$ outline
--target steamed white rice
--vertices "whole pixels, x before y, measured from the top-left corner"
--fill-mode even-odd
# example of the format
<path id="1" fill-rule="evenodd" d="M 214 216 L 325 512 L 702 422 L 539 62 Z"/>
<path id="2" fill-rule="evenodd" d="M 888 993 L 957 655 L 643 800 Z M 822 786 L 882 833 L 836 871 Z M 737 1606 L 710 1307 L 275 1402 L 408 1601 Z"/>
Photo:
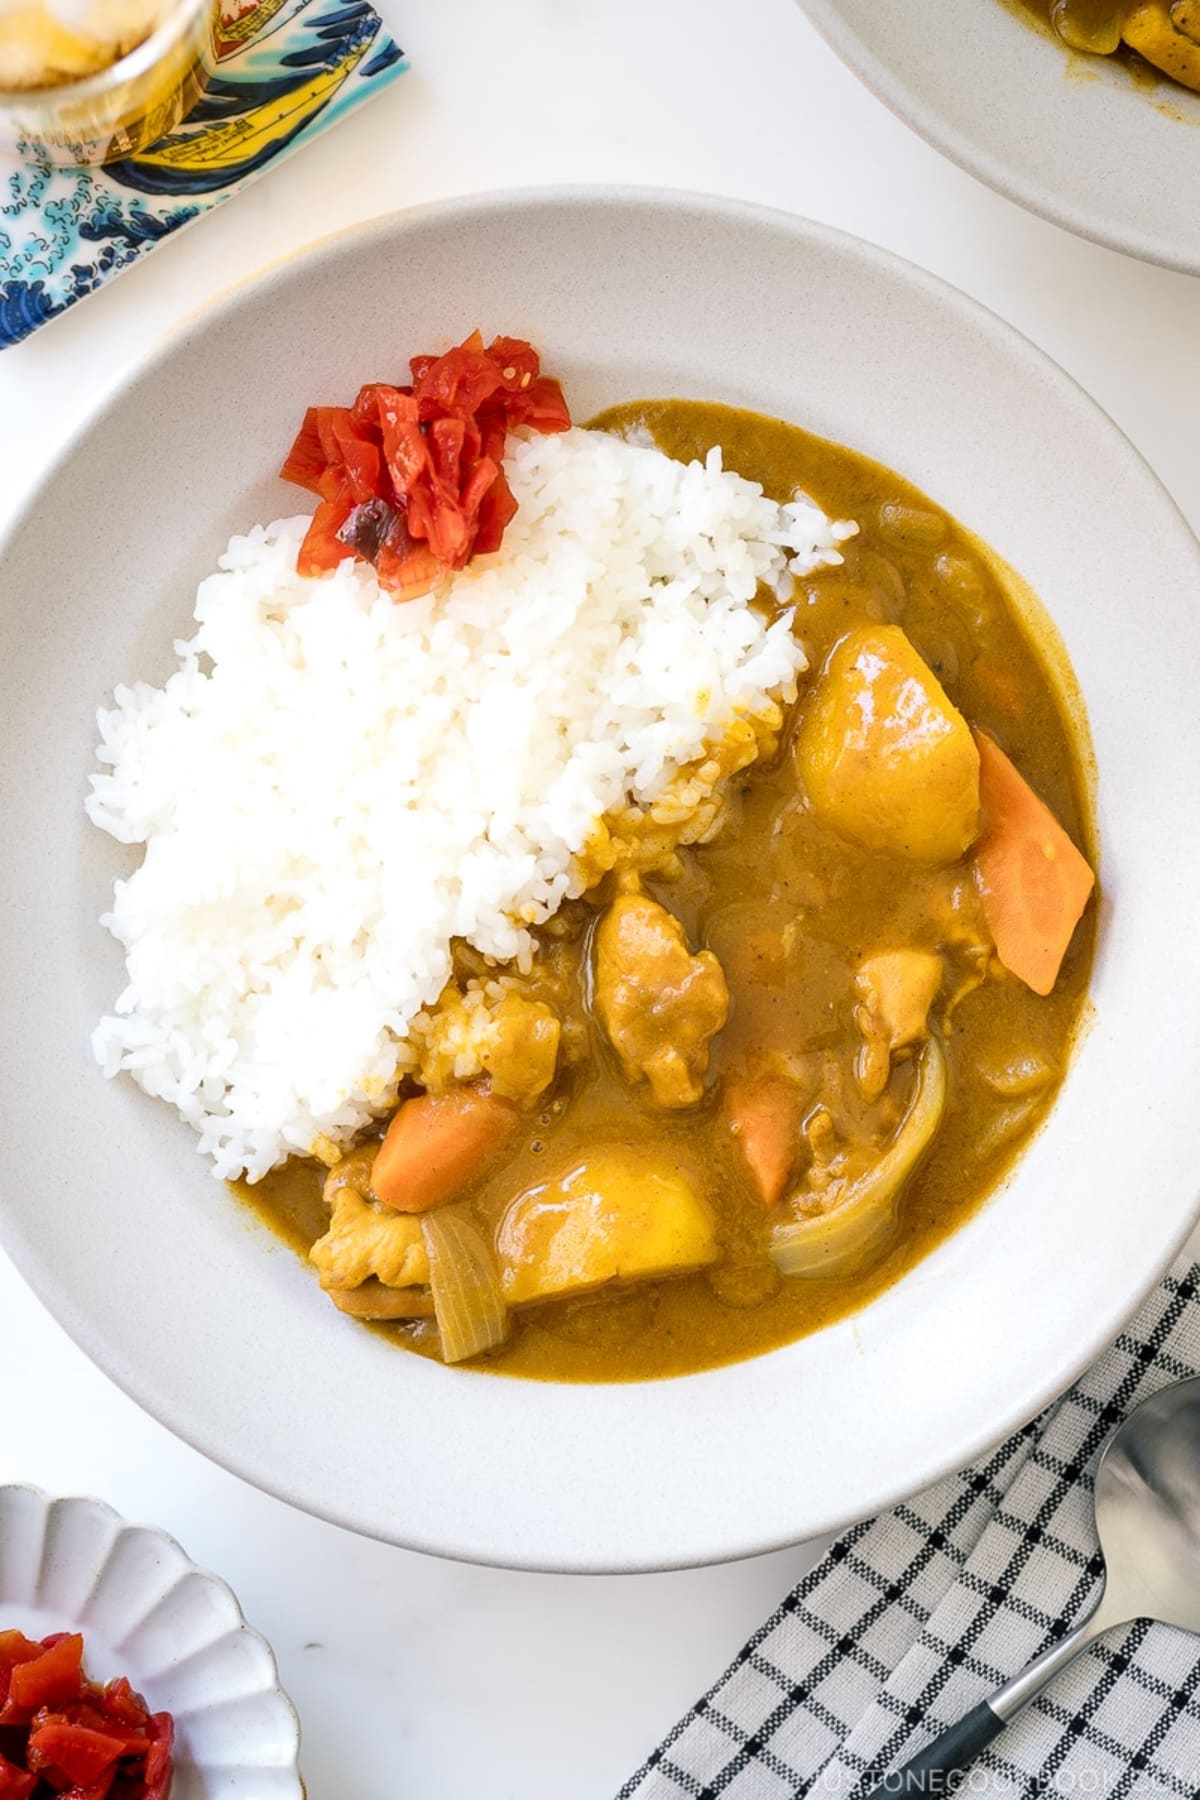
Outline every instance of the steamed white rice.
<path id="1" fill-rule="evenodd" d="M 234 538 L 196 597 L 196 635 L 175 646 L 180 665 L 164 686 L 121 687 L 99 718 L 101 744 L 87 809 L 95 824 L 146 853 L 102 921 L 125 948 L 128 984 L 92 1039 L 106 1074 L 127 1070 L 149 1093 L 171 1102 L 194 1128 L 218 1176 L 254 1178 L 325 1139 L 341 1145 L 388 1106 L 412 1054 L 404 1042 L 414 1016 L 436 1001 L 451 972 L 451 938 L 462 937 L 495 960 L 529 961 L 529 925 L 545 920 L 581 884 L 575 861 L 600 817 L 628 801 L 649 802 L 733 722 L 791 700 L 804 657 L 785 614 L 768 626 L 750 604 L 761 579 L 786 598 L 791 576 L 840 559 L 837 544 L 848 532 L 805 501 L 781 508 L 711 457 L 690 467 L 601 433 L 512 439 L 506 469 L 520 508 L 498 555 L 480 559 L 434 596 L 396 605 L 365 564 L 346 562 L 320 581 L 297 577 L 294 559 L 308 520 L 282 520 Z"/>

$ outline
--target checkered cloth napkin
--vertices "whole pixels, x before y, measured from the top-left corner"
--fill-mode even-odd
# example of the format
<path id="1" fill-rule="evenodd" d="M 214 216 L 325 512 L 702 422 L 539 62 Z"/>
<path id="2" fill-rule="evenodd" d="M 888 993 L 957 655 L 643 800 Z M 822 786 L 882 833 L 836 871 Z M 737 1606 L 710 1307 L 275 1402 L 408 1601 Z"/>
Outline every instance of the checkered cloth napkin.
<path id="1" fill-rule="evenodd" d="M 1200 1264 L 1175 1266 L 1117 1342 L 1058 1403 L 982 1462 L 844 1535 L 746 1645 L 734 1663 L 620 1791 L 620 1800 L 791 1800 L 792 1796 L 864 1794 L 1069 1629 L 1084 1610 L 1102 1572 L 1091 1509 L 1092 1474 L 1101 1449 L 1116 1423 L 1153 1390 L 1200 1371 Z M 1108 1800 L 1191 1800 L 1200 1793 L 1200 1642 L 1181 1631 L 1143 1621 L 1109 1634 L 1062 1673 L 959 1781 L 945 1777 L 942 1792 L 1007 1797 L 1096 1795 Z"/>

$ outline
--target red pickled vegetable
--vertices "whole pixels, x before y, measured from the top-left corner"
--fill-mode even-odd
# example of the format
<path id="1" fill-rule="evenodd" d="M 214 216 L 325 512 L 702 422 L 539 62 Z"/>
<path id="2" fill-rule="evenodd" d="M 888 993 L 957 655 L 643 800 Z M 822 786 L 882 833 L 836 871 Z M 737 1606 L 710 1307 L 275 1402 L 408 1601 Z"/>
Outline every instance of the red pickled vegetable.
<path id="1" fill-rule="evenodd" d="M 60 1720 L 48 1723 L 31 1732 L 26 1750 L 29 1770 L 40 1772 L 56 1769 L 67 1776 L 72 1784 L 83 1786 L 94 1784 L 120 1757 L 130 1753 L 129 1741 L 125 1735 L 118 1737 L 81 1725 Z"/>
<path id="2" fill-rule="evenodd" d="M 0 1631 L 0 1710 L 7 1699 L 11 1674 L 16 1665 L 36 1659 L 43 1654 L 43 1645 L 27 1638 L 19 1630 Z"/>
<path id="3" fill-rule="evenodd" d="M 30 1800 L 38 1784 L 37 1776 L 26 1771 L 0 1754 L 0 1800 Z"/>
<path id="4" fill-rule="evenodd" d="M 338 536 L 353 509 L 353 502 L 347 497 L 334 500 L 324 500 L 316 509 L 299 554 L 297 566 L 300 575 L 316 576 L 330 571 L 342 560 L 355 553 Z"/>
<path id="5" fill-rule="evenodd" d="M 318 577 L 350 555 L 373 564 L 381 585 L 401 600 L 427 591 L 476 555 L 497 551 L 517 506 L 501 466 L 507 434 L 515 427 L 555 433 L 570 427 L 570 415 L 557 380 L 541 374 L 538 353 L 524 340 L 498 337 L 486 348 L 478 330 L 442 356 L 421 355 L 410 359 L 411 385 L 400 387 L 378 382 L 363 385 L 351 407 L 310 406 L 280 474 L 321 499 L 298 555 L 298 573 Z"/>
<path id="6" fill-rule="evenodd" d="M 46 1640 L 47 1646 L 36 1659 L 23 1661 L 14 1667 L 10 1676 L 6 1704 L 0 1715 L 0 1724 L 27 1723 L 39 1707 L 54 1706 L 80 1697 L 83 1638 L 77 1634 L 65 1634 L 54 1640 Z"/>
<path id="7" fill-rule="evenodd" d="M 5 1697 L 0 1717 L 0 1800 L 167 1800 L 172 1771 L 173 1721 L 167 1713 L 151 1714 L 126 1677 L 101 1686 L 87 1679 L 82 1666 L 83 1638 L 77 1634 L 53 1634 L 38 1643 L 15 1631 L 0 1632 L 0 1693 Z"/>
<path id="8" fill-rule="evenodd" d="M 155 1735 L 147 1753 L 144 1771 L 144 1800 L 166 1800 L 171 1781 L 174 1734 L 174 1723 L 170 1714 L 161 1712 L 150 1716 L 150 1726 Z"/>

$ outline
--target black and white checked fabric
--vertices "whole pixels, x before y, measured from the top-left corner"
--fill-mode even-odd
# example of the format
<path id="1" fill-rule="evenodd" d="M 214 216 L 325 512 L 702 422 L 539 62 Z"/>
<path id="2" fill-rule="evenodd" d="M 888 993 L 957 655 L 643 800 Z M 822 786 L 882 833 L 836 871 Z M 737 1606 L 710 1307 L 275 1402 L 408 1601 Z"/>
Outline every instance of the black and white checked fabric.
<path id="1" fill-rule="evenodd" d="M 731 1667 L 621 1790 L 618 1800 L 772 1800 L 867 1793 L 891 1770 L 994 1690 L 1076 1621 L 1096 1585 L 1100 1568 L 1091 1510 L 1091 1478 L 1100 1449 L 1116 1423 L 1149 1392 L 1200 1369 L 1200 1265 L 1177 1264 L 1115 1344 L 1060 1401 L 980 1464 L 845 1534 L 748 1643 Z M 1083 1654 L 993 1745 L 956 1791 L 998 1797 L 1096 1795 L 1108 1800 L 1191 1800 L 1200 1793 L 1200 1643 L 1184 1632 L 1142 1622 L 1112 1634 Z"/>

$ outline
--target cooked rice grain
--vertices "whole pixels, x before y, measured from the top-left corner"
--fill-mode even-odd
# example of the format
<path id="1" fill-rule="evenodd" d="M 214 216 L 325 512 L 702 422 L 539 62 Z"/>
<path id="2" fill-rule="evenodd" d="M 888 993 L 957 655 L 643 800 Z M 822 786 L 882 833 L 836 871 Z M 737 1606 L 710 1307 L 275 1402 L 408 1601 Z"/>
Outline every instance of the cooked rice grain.
<path id="1" fill-rule="evenodd" d="M 792 697 L 804 659 L 786 614 L 768 625 L 751 604 L 760 580 L 784 595 L 791 576 L 839 559 L 840 528 L 805 501 L 781 508 L 711 457 L 688 466 L 601 433 L 515 439 L 506 466 L 520 508 L 498 555 L 480 559 L 435 595 L 396 605 L 364 564 L 347 562 L 321 581 L 298 578 L 294 560 L 307 520 L 283 520 L 234 538 L 196 597 L 196 629 L 166 685 L 122 687 L 99 717 L 101 743 L 87 813 L 123 844 L 146 846 L 140 868 L 116 886 L 106 926 L 126 949 L 127 985 L 92 1041 L 106 1074 L 126 1070 L 191 1123 L 218 1176 L 261 1176 L 292 1153 L 342 1143 L 388 1108 L 415 1052 L 404 1040 L 415 1015 L 435 1003 L 451 972 L 451 939 L 461 937 L 498 962 L 529 963 L 529 924 L 544 920 L 585 880 L 577 857 L 605 815 L 650 803 L 740 719 L 761 718 Z"/>

